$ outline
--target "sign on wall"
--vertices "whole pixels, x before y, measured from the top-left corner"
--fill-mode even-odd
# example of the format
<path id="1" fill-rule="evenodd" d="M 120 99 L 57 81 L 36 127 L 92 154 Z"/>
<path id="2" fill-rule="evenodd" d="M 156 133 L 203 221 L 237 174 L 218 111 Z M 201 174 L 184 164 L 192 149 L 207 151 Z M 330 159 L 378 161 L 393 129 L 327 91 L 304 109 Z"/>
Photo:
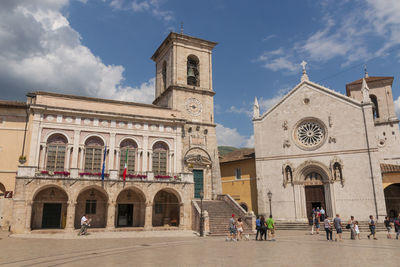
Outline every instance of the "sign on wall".
<path id="1" fill-rule="evenodd" d="M 5 191 L 4 198 L 12 198 L 13 196 L 13 191 Z"/>

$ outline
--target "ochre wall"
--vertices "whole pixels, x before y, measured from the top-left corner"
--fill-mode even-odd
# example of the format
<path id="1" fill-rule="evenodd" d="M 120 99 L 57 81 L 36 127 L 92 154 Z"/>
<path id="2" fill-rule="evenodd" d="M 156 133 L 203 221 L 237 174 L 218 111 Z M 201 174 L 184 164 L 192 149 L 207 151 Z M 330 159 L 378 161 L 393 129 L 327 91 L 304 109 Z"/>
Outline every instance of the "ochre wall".
<path id="1" fill-rule="evenodd" d="M 384 189 L 390 185 L 392 184 L 399 183 L 400 183 L 400 174 L 398 173 L 386 173 L 382 174 L 383 187 Z"/>
<path id="2" fill-rule="evenodd" d="M 220 164 L 221 171 L 222 187 L 223 194 L 228 194 L 234 198 L 239 204 L 244 203 L 248 206 L 248 210 L 258 214 L 257 197 L 256 176 L 255 163 L 255 159 L 245 159 L 241 160 L 223 163 Z M 235 175 L 235 171 L 236 167 L 241 169 L 241 179 L 236 179 Z"/>

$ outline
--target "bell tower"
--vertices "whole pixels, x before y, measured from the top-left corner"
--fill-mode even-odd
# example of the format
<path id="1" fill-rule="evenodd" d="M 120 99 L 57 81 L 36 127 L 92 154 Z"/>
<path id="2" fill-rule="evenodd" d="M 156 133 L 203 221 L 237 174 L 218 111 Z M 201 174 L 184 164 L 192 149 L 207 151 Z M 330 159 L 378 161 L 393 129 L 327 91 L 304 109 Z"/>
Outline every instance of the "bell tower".
<path id="1" fill-rule="evenodd" d="M 185 171 L 193 171 L 195 175 L 195 198 L 199 197 L 199 193 L 203 191 L 205 199 L 210 199 L 222 193 L 219 164 L 214 117 L 214 112 L 213 98 L 215 94 L 212 84 L 212 51 L 217 43 L 183 34 L 171 32 L 153 54 L 152 59 L 156 64 L 156 80 L 154 105 L 170 108 L 181 111 L 182 117 L 186 122 L 183 131 L 183 150 Z"/>

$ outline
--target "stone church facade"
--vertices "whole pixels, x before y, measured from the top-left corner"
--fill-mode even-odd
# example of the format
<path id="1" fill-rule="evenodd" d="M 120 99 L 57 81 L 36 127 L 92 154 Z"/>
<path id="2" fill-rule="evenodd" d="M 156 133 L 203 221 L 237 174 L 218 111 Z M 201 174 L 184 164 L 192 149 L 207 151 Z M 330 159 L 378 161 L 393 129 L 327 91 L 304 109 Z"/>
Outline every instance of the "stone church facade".
<path id="1" fill-rule="evenodd" d="M 255 100 L 253 121 L 254 127 L 257 181 L 259 213 L 268 215 L 271 211 L 275 219 L 296 222 L 307 222 L 313 207 L 324 207 L 330 216 L 337 214 L 346 219 L 353 215 L 357 220 L 366 221 L 371 214 L 382 220 L 387 213 L 384 194 L 381 168 L 382 164 L 400 165 L 400 140 L 398 120 L 395 113 L 391 87 L 394 77 L 366 77 L 347 85 L 347 96 L 310 81 L 303 66 L 303 75 L 299 84 L 264 114 L 260 115 L 257 99 Z"/>
<path id="2" fill-rule="evenodd" d="M 70 230 L 80 227 L 80 219 L 85 212 L 92 220 L 92 227 L 112 229 L 119 227 L 137 227 L 148 230 L 159 227 L 185 229 L 192 229 L 192 200 L 200 197 L 201 192 L 209 201 L 221 193 L 221 186 L 213 109 L 212 64 L 212 50 L 216 43 L 176 33 L 170 33 L 152 57 L 156 65 L 156 78 L 155 99 L 152 105 L 43 92 L 28 93 L 27 105 L 29 119 L 26 139 L 26 163 L 18 167 L 13 200 L 13 212 L 12 231 L 17 233 L 26 232 L 34 229 L 55 228 Z M 127 173 L 125 182 L 121 176 L 127 163 Z M 101 177 L 103 165 L 105 176 L 103 181 Z"/>

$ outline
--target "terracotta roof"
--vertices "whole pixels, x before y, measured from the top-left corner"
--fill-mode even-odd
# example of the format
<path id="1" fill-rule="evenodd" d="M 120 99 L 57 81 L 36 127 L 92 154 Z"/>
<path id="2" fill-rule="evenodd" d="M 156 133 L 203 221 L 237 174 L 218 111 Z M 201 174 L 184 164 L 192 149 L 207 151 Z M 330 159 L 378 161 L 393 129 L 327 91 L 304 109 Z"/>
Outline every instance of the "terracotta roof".
<path id="1" fill-rule="evenodd" d="M 236 150 L 227 154 L 226 154 L 220 158 L 220 163 L 223 163 L 235 161 L 255 158 L 255 152 L 254 148 L 246 148 L 242 149 Z"/>
<path id="2" fill-rule="evenodd" d="M 13 101 L 4 100 L 0 100 L 0 106 L 7 107 L 25 108 L 27 107 L 27 104 L 25 102 Z"/>
<path id="3" fill-rule="evenodd" d="M 400 173 L 400 165 L 388 164 L 380 164 L 382 174 L 383 173 Z"/>
<path id="4" fill-rule="evenodd" d="M 365 78 L 367 83 L 369 83 L 379 81 L 390 80 L 391 84 L 393 81 L 394 77 L 388 76 L 370 76 L 372 77 Z M 362 83 L 363 78 L 360 79 L 355 81 L 354 81 L 350 83 L 346 84 L 346 91 L 348 97 L 350 94 L 350 87 L 352 87 L 355 85 L 361 85 Z M 360 89 L 362 88 L 357 88 L 357 90 Z"/>

